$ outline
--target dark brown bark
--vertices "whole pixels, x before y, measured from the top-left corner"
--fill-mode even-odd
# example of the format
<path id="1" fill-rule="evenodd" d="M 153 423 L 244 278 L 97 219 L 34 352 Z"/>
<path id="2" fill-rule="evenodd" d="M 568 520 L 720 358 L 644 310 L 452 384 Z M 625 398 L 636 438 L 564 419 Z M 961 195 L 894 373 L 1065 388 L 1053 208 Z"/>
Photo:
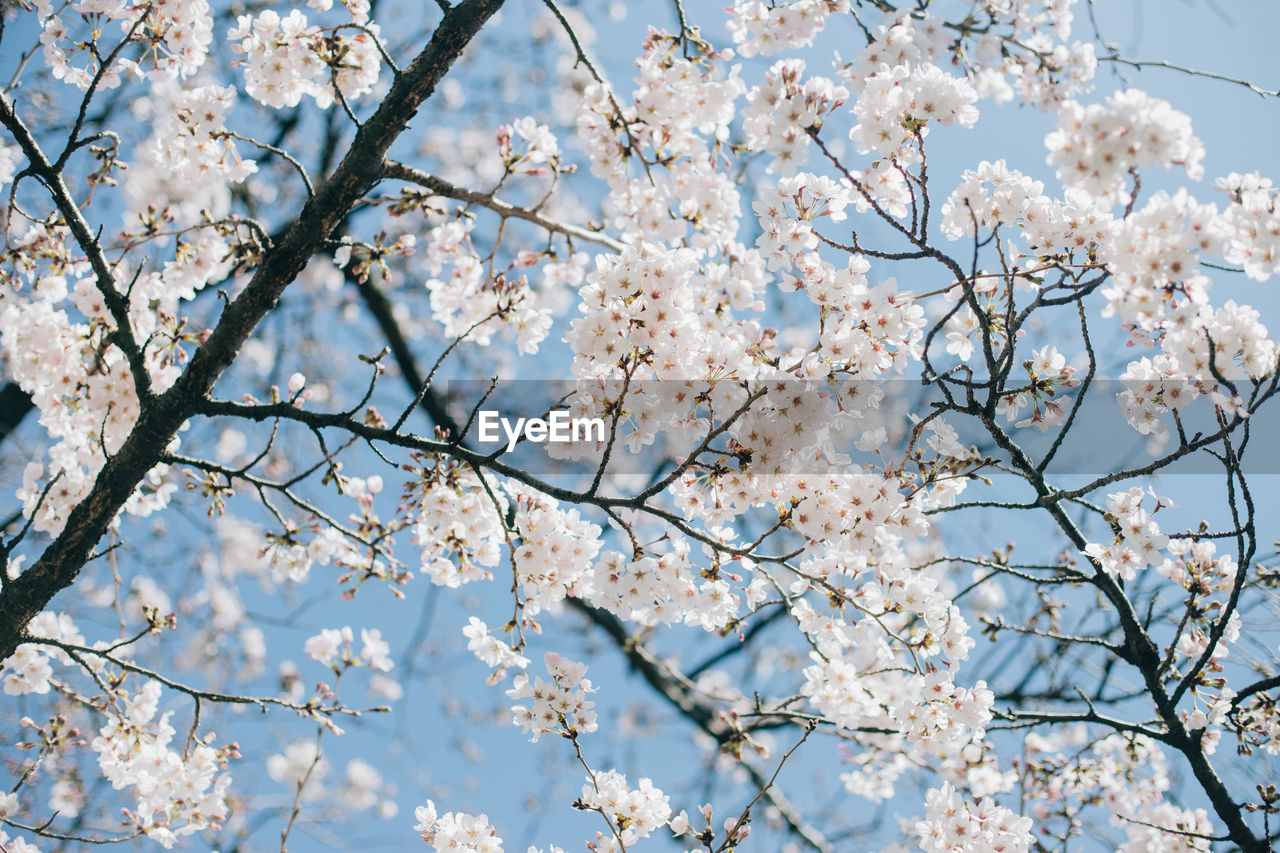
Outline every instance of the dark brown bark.
<path id="1" fill-rule="evenodd" d="M 31 398 L 15 383 L 9 381 L 0 391 L 0 441 L 2 441 L 20 425 L 33 406 Z"/>
<path id="2" fill-rule="evenodd" d="M 128 497 L 158 461 L 181 425 L 194 414 L 262 318 L 275 306 L 280 296 L 360 198 L 368 192 L 381 175 L 387 151 L 481 27 L 502 5 L 504 0 L 467 0 L 449 9 L 427 46 L 394 81 L 386 98 L 359 131 L 335 173 L 315 193 L 281 240 L 268 251 L 247 287 L 226 309 L 206 342 L 194 354 L 186 370 L 168 391 L 143 402 L 143 412 L 121 449 L 105 464 L 88 496 L 71 512 L 64 529 L 29 569 L 0 590 L 0 660 L 9 657 L 20 643 L 29 620 L 48 605 L 54 595 L 74 582 L 83 565 Z M 67 219 L 79 218 L 59 173 L 53 171 L 28 132 L 24 141 L 15 126 L 22 126 L 8 99 L 0 107 L 0 117 L 22 144 L 33 169 L 50 190 Z M 91 255 L 98 249 L 89 231 L 88 243 L 77 234 L 82 249 Z"/>

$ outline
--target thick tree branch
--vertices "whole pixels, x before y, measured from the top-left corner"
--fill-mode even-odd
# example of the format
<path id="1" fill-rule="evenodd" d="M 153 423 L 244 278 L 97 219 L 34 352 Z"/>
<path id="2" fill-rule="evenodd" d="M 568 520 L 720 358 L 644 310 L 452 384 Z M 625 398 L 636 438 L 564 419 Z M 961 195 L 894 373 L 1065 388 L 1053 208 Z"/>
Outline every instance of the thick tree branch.
<path id="1" fill-rule="evenodd" d="M 194 354 L 187 368 L 170 389 L 143 406 L 140 417 L 119 451 L 105 464 L 87 497 L 71 512 L 63 531 L 29 569 L 6 585 L 0 596 L 0 660 L 9 657 L 23 640 L 26 625 L 62 589 L 72 584 L 93 548 L 142 479 L 153 468 L 183 423 L 192 416 L 262 318 L 273 309 L 282 293 L 357 202 L 381 177 L 387 151 L 484 23 L 502 6 L 503 0 L 468 0 L 450 9 L 424 49 L 394 82 L 387 96 L 359 131 L 335 173 L 320 187 L 282 238 L 266 255 L 245 289 L 227 308 L 205 343 Z"/>
<path id="2" fill-rule="evenodd" d="M 2 441 L 19 426 L 34 406 L 31 397 L 14 382 L 8 382 L 0 391 L 0 441 Z"/>

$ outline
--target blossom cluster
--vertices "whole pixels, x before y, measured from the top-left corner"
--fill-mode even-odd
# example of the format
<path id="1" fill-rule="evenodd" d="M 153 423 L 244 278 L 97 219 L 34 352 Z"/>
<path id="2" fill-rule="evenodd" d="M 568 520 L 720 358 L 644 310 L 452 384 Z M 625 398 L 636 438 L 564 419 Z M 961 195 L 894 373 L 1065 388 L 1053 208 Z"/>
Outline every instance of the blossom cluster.
<path id="1" fill-rule="evenodd" d="M 1169 538 L 1161 532 L 1159 524 L 1152 516 L 1169 503 L 1153 495 L 1155 508 L 1145 509 L 1142 504 L 1148 497 L 1140 487 L 1134 487 L 1126 491 L 1114 493 L 1107 497 L 1107 508 L 1116 531 L 1115 539 L 1109 545 L 1089 544 L 1085 552 L 1099 563 L 1103 570 L 1124 580 L 1132 580 L 1140 570 L 1144 570 L 1161 559 L 1161 552 L 1169 543 Z"/>
<path id="2" fill-rule="evenodd" d="M 1203 175 L 1202 159 L 1205 153 L 1203 145 L 1194 135 L 1189 117 L 1173 108 L 1168 102 L 1153 98 L 1140 90 L 1132 89 L 1110 96 L 1104 105 L 1083 106 L 1069 100 L 1060 106 L 1058 130 L 1046 137 L 1050 164 L 1058 167 L 1058 178 L 1068 185 L 1081 188 L 1092 196 L 1117 204 L 1125 204 L 1130 198 L 1124 183 L 1130 170 L 1158 165 L 1167 168 L 1182 166 L 1190 178 L 1197 179 Z"/>
<path id="3" fill-rule="evenodd" d="M 394 665 L 389 655 L 390 645 L 382 639 L 380 629 L 361 629 L 362 649 L 357 657 L 353 650 L 354 633 L 348 625 L 340 629 L 324 629 L 304 642 L 304 650 L 309 658 L 336 670 L 353 665 L 365 665 L 384 672 L 391 670 Z"/>
<path id="4" fill-rule="evenodd" d="M 1029 251 L 1040 257 L 1050 256 L 1075 257 L 1078 253 L 1084 256 L 1107 243 L 1113 218 L 1111 213 L 1082 191 L 1068 189 L 1061 201 L 1045 194 L 1043 182 L 1033 180 L 1001 160 L 983 161 L 976 169 L 964 171 L 961 181 L 942 206 L 941 232 L 952 241 L 998 232 L 1002 226 L 1017 228 Z M 982 279 L 973 284 L 978 291 L 994 286 L 994 279 Z"/>
<path id="5" fill-rule="evenodd" d="M 618 551 L 604 551 L 591 574 L 579 581 L 574 590 L 575 595 L 629 622 L 649 626 L 682 622 L 712 630 L 722 628 L 738 615 L 741 600 L 725 579 L 700 579 L 685 549 L 677 549 L 658 556 L 645 556 L 630 560 Z"/>
<path id="6" fill-rule="evenodd" d="M 233 49 L 244 57 L 245 92 L 263 105 L 277 109 L 296 106 L 304 96 L 310 97 L 322 108 L 334 104 L 335 94 L 348 101 L 370 91 L 377 82 L 382 56 L 375 41 L 380 36 L 377 26 L 368 20 L 367 3 L 350 7 L 357 31 L 352 35 L 326 31 L 310 23 L 302 10 L 293 9 L 284 17 L 268 8 L 255 15 L 240 15 L 236 26 L 228 32 L 228 38 L 236 43 Z"/>
<path id="7" fill-rule="evenodd" d="M 559 143 L 547 125 L 539 124 L 533 116 L 524 116 L 507 125 L 500 126 L 497 133 L 498 148 L 504 167 L 509 173 L 537 175 L 554 168 L 560 157 Z M 520 144 L 515 143 L 517 138 L 521 140 Z"/>
<path id="8" fill-rule="evenodd" d="M 458 467 L 445 472 L 431 471 L 419 498 L 418 511 L 412 527 L 415 541 L 422 546 L 422 570 L 437 584 L 451 587 L 491 578 L 490 570 L 499 564 L 504 537 L 503 530 L 507 504 L 505 496 L 494 481 L 482 481 L 472 470 Z"/>
<path id="9" fill-rule="evenodd" d="M 747 57 L 758 55 L 769 56 L 783 49 L 808 45 L 823 28 L 828 17 L 835 14 L 847 13 L 851 10 L 848 0 L 791 0 L 784 2 L 767 4 L 758 0 L 736 0 L 728 10 L 729 16 L 726 27 L 736 44 L 741 55 Z"/>
<path id="10" fill-rule="evenodd" d="M 423 840 L 430 844 L 437 853 L 503 853 L 502 839 L 490 824 L 486 814 L 474 815 L 463 812 L 449 812 L 439 815 L 433 801 L 428 800 L 424 806 L 417 807 L 415 817 L 418 822 L 414 828 Z"/>
<path id="11" fill-rule="evenodd" d="M 593 848 L 601 853 L 617 853 L 631 848 L 637 842 L 647 837 L 656 829 L 666 825 L 672 814 L 668 797 L 647 778 L 640 778 L 637 788 L 632 788 L 623 774 L 612 770 L 595 774 L 582 788 L 579 801 L 584 807 L 600 811 L 617 831 L 616 835 L 598 834 Z"/>
<path id="12" fill-rule="evenodd" d="M 468 650 L 484 663 L 495 670 L 488 680 L 489 684 L 495 684 L 503 679 L 508 668 L 513 667 L 523 669 L 530 663 L 529 659 L 518 653 L 490 632 L 487 625 L 477 617 L 472 616 L 463 631 L 464 636 L 468 639 Z"/>
<path id="13" fill-rule="evenodd" d="M 43 59 L 55 78 L 87 91 L 90 87 L 113 88 L 121 85 L 124 75 L 148 76 L 153 80 L 187 78 L 197 73 L 205 63 L 213 37 L 213 15 L 208 0 L 159 0 L 149 3 L 135 3 L 130 0 L 78 0 L 55 9 L 52 0 L 36 0 L 34 5 L 40 22 Z M 132 41 L 145 45 L 140 58 L 133 58 L 128 51 L 118 51 L 97 43 L 108 30 L 105 22 L 116 22 L 125 38 L 122 44 Z M 78 36 L 81 25 L 89 30 L 87 39 Z M 80 18 L 68 24 L 64 17 L 69 13 Z M 76 61 L 83 54 L 83 65 Z"/>
<path id="14" fill-rule="evenodd" d="M 1025 389 L 1005 394 L 1000 400 L 999 411 L 1018 427 L 1035 426 L 1044 431 L 1065 421 L 1070 400 L 1067 396 L 1055 396 L 1059 391 L 1074 388 L 1081 383 L 1074 378 L 1075 368 L 1067 364 L 1065 356 L 1054 345 L 1047 345 L 1033 353 L 1023 364 L 1029 380 Z M 1030 415 L 1024 419 L 1018 420 L 1024 407 L 1030 407 Z"/>
<path id="15" fill-rule="evenodd" d="M 622 367 L 643 351 L 655 378 L 685 379 L 698 377 L 718 365 L 695 362 L 702 349 L 692 342 L 702 333 L 697 302 L 696 260 L 690 250 L 664 251 L 652 243 L 626 248 L 620 256 L 599 257 L 596 271 L 587 276 L 587 285 L 581 289 L 581 316 L 572 320 L 567 338 L 575 353 L 573 369 L 575 376 L 613 378 L 621 375 Z M 735 365 L 745 360 L 744 343 L 727 339 L 720 360 L 729 360 Z"/>
<path id="16" fill-rule="evenodd" d="M 926 816 L 914 826 L 922 848 L 927 853 L 952 853 L 957 850 L 966 853 L 1027 853 L 1034 841 L 1031 818 L 1018 815 L 988 799 L 975 805 L 964 801 L 960 794 L 948 783 L 941 788 L 928 791 Z"/>
<path id="17" fill-rule="evenodd" d="M 1229 263 L 1240 264 L 1249 277 L 1261 281 L 1280 271 L 1280 210 L 1277 206 L 1277 194 L 1270 179 L 1255 173 L 1244 175 L 1233 173 L 1215 182 L 1218 189 L 1228 195 L 1232 202 L 1224 214 L 1230 233 L 1224 257 Z"/>
<path id="18" fill-rule="evenodd" d="M 1168 802 L 1160 802 L 1140 810 L 1126 826 L 1126 841 L 1119 849 L 1119 853 L 1208 853 L 1211 849 L 1213 827 L 1204 808 L 1187 809 Z"/>
<path id="19" fill-rule="evenodd" d="M 135 147 L 130 160 L 130 179 L 122 185 L 127 206 L 125 229 L 142 235 L 155 228 L 157 219 L 171 219 L 178 228 L 226 218 L 231 209 L 232 187 L 242 184 L 257 172 L 257 161 L 242 155 L 234 138 L 227 134 L 225 123 L 237 97 L 233 86 L 181 86 L 175 81 L 158 81 L 152 84 L 148 93 L 131 102 L 132 113 L 154 130 L 148 138 Z M 219 243 L 226 242 L 220 230 L 201 228 L 182 234 L 184 243 L 194 239 L 205 245 L 206 256 L 213 258 Z M 231 249 L 226 244 L 215 260 L 221 262 Z"/>
<path id="20" fill-rule="evenodd" d="M 865 81 L 857 97 L 853 110 L 857 123 L 849 133 L 860 154 L 874 151 L 883 156 L 898 155 L 901 160 L 907 155 L 904 151 L 914 139 L 921 139 L 929 132 L 928 123 L 934 121 L 944 126 L 956 123 L 963 127 L 972 127 L 978 119 L 978 111 L 973 105 L 979 95 L 965 79 L 949 75 L 935 65 L 919 65 L 912 68 L 901 65 L 879 72 Z"/>
<path id="21" fill-rule="evenodd" d="M 969 30 L 930 10 L 886 9 L 881 21 L 870 27 L 871 40 L 840 73 L 855 88 L 883 67 L 914 66 L 921 64 L 954 65 L 963 68 L 976 92 L 1001 103 L 1015 98 L 1041 109 L 1053 109 L 1065 99 L 1092 89 L 1098 61 L 1092 40 L 1070 41 L 1072 16 L 1071 2 L 1037 4 L 997 1 L 982 4 L 987 24 Z"/>
<path id="22" fill-rule="evenodd" d="M 480 346 L 490 345 L 496 331 L 504 328 L 516 331 L 518 351 L 525 354 L 537 353 L 539 344 L 548 336 L 552 323 L 551 310 L 521 271 L 538 259 L 533 253 L 519 257 L 510 270 L 493 275 L 471 245 L 470 238 L 477 221 L 468 217 L 454 217 L 432 227 L 427 233 L 420 255 L 421 267 L 428 277 L 425 282 L 433 317 L 441 326 L 446 337 L 453 339 L 466 339 Z"/>
<path id="23" fill-rule="evenodd" d="M 583 517 L 577 508 L 564 509 L 554 499 L 526 488 L 507 483 L 507 491 L 516 510 L 512 530 L 520 539 L 512 557 L 516 580 L 524 597 L 523 608 L 530 617 L 563 600 L 579 579 L 591 569 L 602 547 L 601 528 Z"/>
<path id="24" fill-rule="evenodd" d="M 530 705 L 513 705 L 513 724 L 521 726 L 525 733 L 532 733 L 531 741 L 536 742 L 544 733 L 555 732 L 574 737 L 579 733 L 590 733 L 597 729 L 597 713 L 593 710 L 595 703 L 585 697 L 596 689 L 585 676 L 587 665 L 569 660 L 549 651 L 543 659 L 551 681 L 536 676 L 532 682 L 524 673 L 516 674 L 511 688 L 505 692 L 508 697 L 515 700 L 532 699 Z"/>
<path id="25" fill-rule="evenodd" d="M 615 176 L 626 159 L 625 152 L 640 147 L 640 158 L 662 164 L 661 170 L 649 167 L 644 177 L 629 181 L 612 177 L 604 208 L 617 232 L 632 240 L 676 243 L 684 239 L 692 247 L 711 250 L 731 243 L 737 232 L 740 209 L 738 186 L 717 155 L 728 138 L 736 100 L 745 89 L 735 67 L 725 74 L 721 60 L 726 57 L 698 41 L 701 54 L 691 58 L 680 53 L 681 40 L 661 32 L 651 32 L 637 66 L 636 85 L 627 117 L 634 113 L 624 147 L 619 147 L 606 122 L 580 120 L 579 137 L 597 163 L 610 162 Z M 608 101 L 597 108 L 612 110 Z"/>
<path id="26" fill-rule="evenodd" d="M 927 657 L 946 653 L 953 668 L 967 656 L 974 643 L 967 635 L 967 624 L 931 579 L 907 579 L 904 584 L 868 584 L 862 587 L 852 609 L 855 614 L 865 609 L 865 617 L 851 620 L 831 614 L 824 616 L 802 600 L 792 607 L 800 626 L 818 645 L 813 664 L 804 670 L 805 682 L 800 691 L 815 709 L 841 727 L 852 730 L 887 727 L 902 734 L 910 742 L 946 743 L 961 746 L 973 740 L 981 741 L 984 728 L 990 720 L 994 696 L 982 681 L 969 688 L 956 686 L 953 673 L 944 668 L 925 674 L 908 671 L 885 671 L 887 663 L 908 661 L 912 655 Z M 930 629 L 918 648 L 903 647 L 904 638 L 887 634 L 885 625 L 896 623 L 895 612 L 921 613 Z M 888 596 L 902 603 L 902 608 L 887 607 L 882 615 L 867 605 L 883 606 Z"/>
<path id="27" fill-rule="evenodd" d="M 46 694 L 50 689 L 50 682 L 54 674 L 51 661 L 71 666 L 72 660 L 67 654 L 56 647 L 25 642 L 19 646 L 13 655 L 4 661 L 4 691 L 7 695 Z M 67 614 L 53 611 L 43 611 L 31 620 L 28 627 L 29 636 L 82 646 L 86 640 Z"/>
<path id="28" fill-rule="evenodd" d="M 828 78 L 817 76 L 804 79 L 805 61 L 800 59 L 781 60 L 771 67 L 763 83 L 749 91 L 747 95 L 748 105 L 741 114 L 749 148 L 769 154 L 773 158 L 767 170 L 789 176 L 807 161 L 807 148 L 810 142 L 809 128 L 820 128 L 824 118 L 846 102 L 850 90 Z"/>
<path id="29" fill-rule="evenodd" d="M 324 565 L 335 561 L 346 562 L 354 555 L 354 546 L 339 532 L 331 528 L 323 528 L 306 544 L 296 541 L 296 537 L 289 536 L 267 535 L 268 543 L 261 553 L 268 568 L 278 577 L 295 582 L 306 581 L 313 566 L 317 564 Z"/>
<path id="30" fill-rule="evenodd" d="M 167 712 L 156 718 L 162 691 L 158 682 L 148 681 L 129 700 L 122 713 L 110 718 L 92 742 L 104 777 L 117 789 L 133 787 L 138 795 L 137 807 L 130 816 L 137 826 L 165 847 L 171 847 L 182 837 L 218 827 L 228 814 L 227 797 L 232 778 L 218 772 L 224 761 L 219 751 L 202 741 L 180 752 L 169 747 L 175 732 L 169 721 L 172 712 Z"/>

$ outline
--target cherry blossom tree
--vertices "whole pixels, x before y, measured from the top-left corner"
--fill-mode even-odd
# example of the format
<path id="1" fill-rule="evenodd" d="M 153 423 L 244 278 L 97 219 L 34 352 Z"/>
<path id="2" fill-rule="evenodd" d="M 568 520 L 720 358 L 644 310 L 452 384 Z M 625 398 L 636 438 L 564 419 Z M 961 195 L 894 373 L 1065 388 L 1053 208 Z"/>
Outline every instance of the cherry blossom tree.
<path id="1" fill-rule="evenodd" d="M 19 0 L 0 12 L 0 476 L 9 505 L 0 541 L 0 850 L 26 852 L 118 844 L 210 849 L 1120 851 L 1273 850 L 1280 810 L 1276 535 L 1265 527 L 1269 401 L 1280 388 L 1260 283 L 1280 271 L 1280 213 L 1266 164 L 1240 161 L 1237 172 L 1207 175 L 1192 104 L 1171 103 L 1136 87 L 1135 74 L 1182 75 L 1253 96 L 1260 111 L 1280 96 L 1243 78 L 1128 56 L 1106 39 L 1093 0 Z M 395 752 L 464 761 L 430 725 L 401 739 L 378 721 L 439 706 L 479 739 L 519 732 L 523 751 L 555 771 L 495 781 L 479 791 L 391 772 Z M 1004 129 L 1005 148 L 947 167 L 990 112 L 1047 117 L 1051 130 Z M 414 689 L 452 671 L 461 691 Z M 498 781 L 536 790 L 536 810 Z"/>

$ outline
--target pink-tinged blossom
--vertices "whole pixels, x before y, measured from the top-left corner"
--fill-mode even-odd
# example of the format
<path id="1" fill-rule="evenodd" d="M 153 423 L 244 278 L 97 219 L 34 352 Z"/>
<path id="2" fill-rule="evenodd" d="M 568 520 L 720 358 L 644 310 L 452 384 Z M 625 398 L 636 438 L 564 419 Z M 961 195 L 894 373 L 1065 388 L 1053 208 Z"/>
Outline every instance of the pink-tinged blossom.
<path id="1" fill-rule="evenodd" d="M 481 661 L 495 670 L 487 680 L 489 684 L 496 684 L 504 678 L 508 669 L 513 667 L 520 669 L 526 668 L 530 662 L 528 658 L 518 653 L 496 636 L 491 633 L 485 623 L 476 617 L 470 617 L 468 625 L 463 628 L 463 634 L 468 640 L 467 648 Z"/>
<path id="2" fill-rule="evenodd" d="M 474 815 L 463 812 L 448 812 L 438 815 L 434 802 L 428 799 L 426 805 L 418 807 L 415 811 L 416 824 L 414 830 L 438 853 L 503 853 L 502 839 L 484 814 Z"/>
<path id="3" fill-rule="evenodd" d="M 1223 214 L 1221 223 L 1225 233 L 1227 245 L 1222 254 L 1229 263 L 1241 265 L 1249 277 L 1261 281 L 1280 271 L 1280 209 L 1277 205 L 1278 194 L 1269 178 L 1265 178 L 1255 172 L 1247 175 L 1233 173 L 1215 182 L 1215 187 L 1229 197 L 1231 202 Z"/>
<path id="4" fill-rule="evenodd" d="M 532 733 L 531 742 L 536 742 L 545 732 L 558 733 L 569 736 L 596 731 L 598 726 L 594 703 L 585 697 L 596 691 L 590 680 L 584 678 L 587 665 L 566 659 L 553 652 L 547 652 L 544 661 L 551 680 L 535 677 L 532 681 L 523 673 L 516 674 L 512 687 L 505 692 L 508 698 L 515 700 L 533 700 L 527 704 L 512 706 L 513 724 L 521 727 L 525 734 Z"/>
<path id="5" fill-rule="evenodd" d="M 1202 160 L 1205 154 L 1204 146 L 1193 133 L 1189 117 L 1162 100 L 1152 98 L 1140 90 L 1130 89 L 1110 96 L 1104 105 L 1083 106 L 1073 101 L 1062 103 L 1057 130 L 1046 138 L 1050 164 L 1058 167 L 1058 177 L 1066 185 L 1081 188 L 1092 196 L 1112 204 L 1124 204 L 1130 199 L 1126 184 L 1129 171 L 1156 166 L 1167 168 L 1182 166 L 1190 179 L 1197 180 L 1203 175 Z"/>
<path id="6" fill-rule="evenodd" d="M 965 801 L 951 784 L 928 791 L 926 815 L 914 827 L 922 850 L 931 853 L 1027 853 L 1034 841 L 1031 818 L 1020 816 L 988 799 L 975 803 Z"/>
<path id="7" fill-rule="evenodd" d="M 829 16 L 848 13 L 850 9 L 849 0 L 793 0 L 767 4 L 758 0 L 734 0 L 726 26 L 741 55 L 745 57 L 773 55 L 783 49 L 809 45 L 824 26 Z"/>
<path id="8" fill-rule="evenodd" d="M 752 149 L 765 152 L 773 158 L 766 170 L 788 176 L 808 160 L 809 128 L 821 126 L 823 119 L 849 98 L 848 89 L 824 77 L 811 77 L 804 80 L 805 62 L 800 59 L 781 60 L 771 67 L 764 82 L 747 93 L 748 105 L 743 114 L 747 143 Z"/>
<path id="9" fill-rule="evenodd" d="M 97 754 L 101 771 L 115 789 L 133 788 L 137 798 L 136 807 L 127 814 L 143 832 L 166 848 L 174 846 L 182 838 L 205 830 L 218 828 L 228 815 L 227 795 L 232 781 L 230 775 L 219 772 L 225 759 L 205 741 L 180 751 L 169 748 L 175 733 L 168 711 L 156 718 L 161 697 L 161 687 L 156 681 L 149 681 L 126 703 L 122 714 L 111 716 L 90 744 Z"/>
<path id="10" fill-rule="evenodd" d="M 370 91 L 378 79 L 381 57 L 374 39 L 379 37 L 377 26 L 367 22 L 367 14 L 353 14 L 353 18 L 365 28 L 351 34 L 333 34 L 331 45 L 321 27 L 310 23 L 302 11 L 293 8 L 284 18 L 269 8 L 256 16 L 240 15 L 236 26 L 228 32 L 228 38 L 237 42 L 233 49 L 243 56 L 246 93 L 269 108 L 295 107 L 304 96 L 311 97 L 322 109 L 333 104 L 335 87 L 344 99 L 350 100 Z"/>
<path id="11" fill-rule="evenodd" d="M 597 773 L 582 787 L 580 799 L 585 806 L 600 811 L 619 831 L 616 837 L 601 833 L 597 834 L 595 848 L 602 853 L 613 853 L 630 848 L 636 843 L 667 823 L 671 816 L 670 799 L 647 778 L 641 778 L 637 786 L 632 788 L 623 774 L 611 770 Z"/>

